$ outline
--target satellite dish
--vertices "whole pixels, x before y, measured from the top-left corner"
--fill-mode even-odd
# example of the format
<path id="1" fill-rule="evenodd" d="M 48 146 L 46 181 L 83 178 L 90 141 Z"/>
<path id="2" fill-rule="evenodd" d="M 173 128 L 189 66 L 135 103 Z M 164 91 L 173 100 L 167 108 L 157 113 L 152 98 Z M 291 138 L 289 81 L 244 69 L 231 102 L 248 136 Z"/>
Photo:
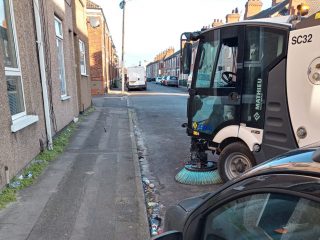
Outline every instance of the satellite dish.
<path id="1" fill-rule="evenodd" d="M 92 28 L 96 28 L 100 26 L 100 19 L 96 17 L 89 17 L 89 21 Z"/>

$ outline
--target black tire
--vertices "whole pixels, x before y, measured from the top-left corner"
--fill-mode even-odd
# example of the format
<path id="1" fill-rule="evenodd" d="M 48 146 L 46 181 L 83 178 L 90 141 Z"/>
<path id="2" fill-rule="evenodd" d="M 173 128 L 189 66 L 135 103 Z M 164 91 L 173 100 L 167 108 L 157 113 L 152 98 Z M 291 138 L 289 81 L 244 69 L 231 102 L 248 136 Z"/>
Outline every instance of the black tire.
<path id="1" fill-rule="evenodd" d="M 218 162 L 218 169 L 221 179 L 226 182 L 242 174 L 242 173 L 256 165 L 255 159 L 252 153 L 248 147 L 244 143 L 240 142 L 235 142 L 228 145 L 224 148 L 220 154 Z"/>

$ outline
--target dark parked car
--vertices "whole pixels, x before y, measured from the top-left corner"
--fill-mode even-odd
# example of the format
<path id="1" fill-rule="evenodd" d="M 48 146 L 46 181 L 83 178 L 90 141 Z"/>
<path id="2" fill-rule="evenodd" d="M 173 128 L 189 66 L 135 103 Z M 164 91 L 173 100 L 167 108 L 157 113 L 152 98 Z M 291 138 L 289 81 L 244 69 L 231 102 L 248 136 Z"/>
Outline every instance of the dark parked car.
<path id="1" fill-rule="evenodd" d="M 166 81 L 166 85 L 169 86 L 173 86 L 178 87 L 178 78 L 175 76 L 167 76 Z"/>
<path id="2" fill-rule="evenodd" d="M 257 239 L 261 240 L 278 239 L 320 239 L 320 143 L 306 148 L 293 151 L 257 166 L 239 177 L 223 185 L 215 193 L 208 193 L 198 197 L 187 199 L 168 209 L 166 213 L 165 224 L 165 233 L 153 239 L 170 240 L 176 239 L 183 240 L 226 240 Z"/>

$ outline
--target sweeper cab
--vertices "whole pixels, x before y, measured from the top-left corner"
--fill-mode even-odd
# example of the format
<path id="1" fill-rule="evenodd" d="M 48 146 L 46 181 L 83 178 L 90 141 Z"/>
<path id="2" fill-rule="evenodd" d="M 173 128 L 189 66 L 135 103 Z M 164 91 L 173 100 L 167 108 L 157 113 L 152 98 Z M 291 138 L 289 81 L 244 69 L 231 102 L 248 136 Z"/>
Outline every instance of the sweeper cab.
<path id="1" fill-rule="evenodd" d="M 293 16 L 247 21 L 229 24 L 199 32 L 185 33 L 181 35 L 181 74 L 188 74 L 192 71 L 192 82 L 189 90 L 188 111 L 187 133 L 191 138 L 191 160 L 188 166 L 190 171 L 208 171 L 214 167 L 214 163 L 207 162 L 206 151 L 213 151 L 218 157 L 217 165 L 221 179 L 227 181 L 241 174 L 248 169 L 264 161 L 289 150 L 306 146 L 320 140 L 320 12 L 309 17 Z M 196 45 L 195 62 L 191 62 L 193 49 Z"/>

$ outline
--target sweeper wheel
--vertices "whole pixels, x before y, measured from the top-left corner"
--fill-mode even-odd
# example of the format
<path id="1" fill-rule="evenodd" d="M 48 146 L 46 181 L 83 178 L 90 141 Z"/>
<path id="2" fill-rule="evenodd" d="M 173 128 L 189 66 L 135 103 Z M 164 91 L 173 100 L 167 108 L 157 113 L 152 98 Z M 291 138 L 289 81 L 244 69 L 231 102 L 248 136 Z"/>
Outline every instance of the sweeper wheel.
<path id="1" fill-rule="evenodd" d="M 235 142 L 226 146 L 222 151 L 219 157 L 218 164 L 218 171 L 224 183 L 240 175 L 249 169 L 256 165 L 255 159 L 251 151 L 246 145 L 241 142 Z"/>

